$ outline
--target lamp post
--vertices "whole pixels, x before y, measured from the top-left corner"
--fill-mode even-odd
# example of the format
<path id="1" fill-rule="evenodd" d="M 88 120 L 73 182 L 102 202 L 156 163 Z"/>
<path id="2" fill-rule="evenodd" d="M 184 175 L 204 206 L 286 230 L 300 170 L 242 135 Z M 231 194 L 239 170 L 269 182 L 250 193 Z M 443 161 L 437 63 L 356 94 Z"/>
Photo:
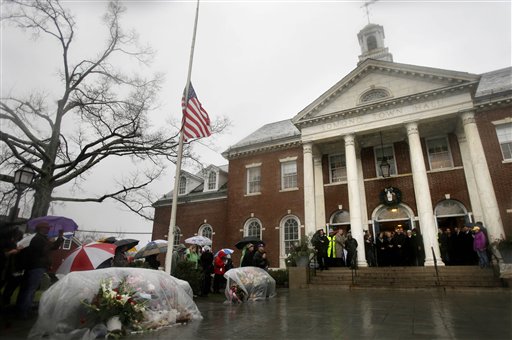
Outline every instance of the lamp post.
<path id="1" fill-rule="evenodd" d="M 15 204 L 12 210 L 10 218 L 10 223 L 13 223 L 18 214 L 17 213 L 18 207 L 21 197 L 22 193 L 30 186 L 35 176 L 35 172 L 31 168 L 27 166 L 23 166 L 23 167 L 15 171 L 14 175 L 14 179 L 13 183 L 16 189 L 17 193 Z"/>

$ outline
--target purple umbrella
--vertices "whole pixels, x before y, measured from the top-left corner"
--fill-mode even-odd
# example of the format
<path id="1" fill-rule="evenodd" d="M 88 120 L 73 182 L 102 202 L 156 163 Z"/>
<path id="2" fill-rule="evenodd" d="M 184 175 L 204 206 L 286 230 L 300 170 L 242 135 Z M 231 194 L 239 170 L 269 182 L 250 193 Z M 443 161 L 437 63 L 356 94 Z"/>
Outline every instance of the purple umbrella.
<path id="1" fill-rule="evenodd" d="M 58 236 L 60 229 L 64 232 L 73 232 L 77 230 L 78 226 L 72 219 L 64 217 L 58 216 L 42 216 L 29 220 L 27 224 L 29 231 L 35 231 L 36 226 L 40 223 L 45 222 L 50 225 L 50 230 L 47 237 L 54 237 Z"/>

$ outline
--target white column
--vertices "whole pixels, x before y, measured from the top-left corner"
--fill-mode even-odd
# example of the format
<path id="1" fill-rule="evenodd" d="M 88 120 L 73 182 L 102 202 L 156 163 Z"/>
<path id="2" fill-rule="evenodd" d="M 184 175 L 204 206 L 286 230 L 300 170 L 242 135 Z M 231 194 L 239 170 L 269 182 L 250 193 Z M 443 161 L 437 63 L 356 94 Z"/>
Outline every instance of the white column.
<path id="1" fill-rule="evenodd" d="M 435 220 L 426 170 L 418 129 L 417 122 L 406 124 L 408 139 L 414 189 L 420 227 L 421 232 L 423 239 L 425 254 L 425 266 L 434 266 L 434 261 L 432 251 L 433 247 L 438 265 L 444 265 L 441 259 L 438 241 L 436 233 Z"/>
<path id="2" fill-rule="evenodd" d="M 360 209 L 362 216 L 363 230 L 365 230 L 369 229 L 368 220 L 368 215 L 366 198 L 364 181 L 364 177 L 362 165 L 362 161 L 360 155 L 360 150 L 356 150 L 357 160 L 358 175 L 359 183 L 360 201 L 360 205 L 361 209 Z"/>
<path id="3" fill-rule="evenodd" d="M 304 216 L 305 234 L 308 235 L 315 232 L 316 229 L 315 226 L 316 219 L 315 214 L 315 199 L 314 176 L 314 171 L 312 151 L 312 142 L 307 142 L 303 144 L 303 156 L 304 178 Z"/>
<path id="4" fill-rule="evenodd" d="M 471 158 L 465 135 L 461 133 L 462 134 L 457 134 L 458 141 L 462 160 L 466 182 L 467 189 L 469 193 L 478 192 L 476 181 L 471 162 Z M 472 221 L 482 221 L 484 220 L 481 206 L 480 195 L 469 195 L 470 202 L 474 220 Z"/>
<path id="5" fill-rule="evenodd" d="M 493 185 L 486 160 L 485 154 L 474 116 L 474 112 L 469 111 L 463 113 L 461 117 L 470 155 L 477 187 L 477 192 L 470 192 L 470 195 L 479 195 L 484 219 L 483 223 L 487 230 L 489 237 L 489 243 L 504 237 L 505 233 Z"/>
<path id="6" fill-rule="evenodd" d="M 321 155 L 316 155 L 313 157 L 314 167 L 315 205 L 315 213 L 316 221 L 315 225 L 316 229 L 324 227 L 326 223 L 325 207 L 324 188 L 322 166 L 322 159 Z"/>
<path id="7" fill-rule="evenodd" d="M 367 267 L 365 256 L 363 225 L 361 210 L 361 199 L 359 189 L 358 169 L 357 164 L 355 146 L 355 136 L 351 134 L 344 136 L 345 144 L 345 152 L 347 172 L 347 184 L 348 188 L 350 220 L 352 237 L 358 242 L 357 253 L 357 262 L 359 267 Z"/>

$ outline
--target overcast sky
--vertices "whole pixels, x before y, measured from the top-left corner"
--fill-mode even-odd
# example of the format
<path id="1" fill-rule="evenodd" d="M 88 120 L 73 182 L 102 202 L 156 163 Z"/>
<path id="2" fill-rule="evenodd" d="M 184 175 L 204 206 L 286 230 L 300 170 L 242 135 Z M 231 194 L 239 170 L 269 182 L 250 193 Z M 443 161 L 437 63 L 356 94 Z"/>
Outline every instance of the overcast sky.
<path id="1" fill-rule="evenodd" d="M 362 1 L 202 1 L 201 4 L 192 76 L 192 80 L 199 99 L 212 118 L 228 116 L 233 124 L 225 135 L 208 138 L 209 148 L 197 146 L 196 151 L 201 154 L 205 162 L 218 165 L 227 164 L 220 153 L 264 124 L 291 118 L 356 67 L 360 50 L 356 34 L 368 23 Z M 511 66 L 511 5 L 509 1 L 380 1 L 370 6 L 370 22 L 384 26 L 386 38 L 385 43 L 396 62 L 479 74 Z M 155 125 L 165 125 L 171 115 L 176 120 L 180 119 L 180 99 L 186 80 L 196 1 L 124 1 L 127 10 L 123 18 L 123 27 L 137 30 L 141 41 L 153 47 L 157 53 L 151 71 L 165 72 L 166 79 L 159 98 L 159 108 L 150 114 Z M 33 41 L 31 37 L 2 26 L 1 74 L 2 94 L 24 94 L 33 89 L 50 91 L 55 85 L 60 51 L 46 40 Z M 152 225 L 112 204 L 67 204 L 55 207 L 53 213 L 67 216 L 76 220 L 82 230 L 98 230 L 151 232 Z M 107 1 L 65 1 L 76 17 L 77 31 L 74 54 L 90 53 L 104 42 L 105 33 L 100 20 Z M 88 182 L 85 191 L 100 195 L 121 167 L 111 162 L 102 167 Z M 153 188 L 158 197 L 172 190 L 174 170 L 170 163 L 167 177 Z M 137 238 L 143 243 L 150 239 L 149 235 L 126 235 Z"/>

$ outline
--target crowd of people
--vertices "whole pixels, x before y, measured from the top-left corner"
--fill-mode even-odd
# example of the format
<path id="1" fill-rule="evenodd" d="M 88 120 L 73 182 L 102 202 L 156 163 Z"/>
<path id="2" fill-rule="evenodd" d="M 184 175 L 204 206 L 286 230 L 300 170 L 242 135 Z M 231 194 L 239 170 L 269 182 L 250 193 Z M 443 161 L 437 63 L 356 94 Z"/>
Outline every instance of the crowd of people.
<path id="1" fill-rule="evenodd" d="M 224 275 L 227 271 L 234 267 L 231 255 L 227 250 L 221 249 L 214 254 L 211 247 L 207 245 L 202 247 L 197 245 L 192 245 L 187 248 L 180 244 L 173 253 L 171 274 L 173 274 L 177 264 L 181 261 L 187 261 L 193 263 L 194 268 L 201 271 L 201 296 L 207 296 L 211 293 L 219 294 L 225 288 L 226 282 Z M 256 244 L 248 243 L 243 247 L 240 262 L 241 267 L 253 266 L 268 270 L 269 263 L 265 249 L 265 245 L 262 241 Z"/>
<path id="2" fill-rule="evenodd" d="M 379 233 L 376 240 L 369 231 L 364 231 L 364 247 L 366 260 L 369 267 L 408 266 L 423 266 L 425 261 L 425 252 L 422 235 L 416 228 L 404 231 L 403 228 L 398 228 L 393 231 L 384 231 Z M 453 232 L 448 228 L 439 230 L 438 238 L 442 262 L 446 265 L 480 265 L 480 267 L 489 267 L 490 250 L 485 229 L 481 223 L 474 224 L 468 223 L 462 228 L 454 228 Z M 346 232 L 342 228 L 330 231 L 327 235 L 323 229 L 318 229 L 313 236 L 311 242 L 316 251 L 318 269 L 326 271 L 330 267 L 338 267 L 343 266 L 355 268 L 357 264 L 357 242 L 352 236 L 350 231 Z"/>

